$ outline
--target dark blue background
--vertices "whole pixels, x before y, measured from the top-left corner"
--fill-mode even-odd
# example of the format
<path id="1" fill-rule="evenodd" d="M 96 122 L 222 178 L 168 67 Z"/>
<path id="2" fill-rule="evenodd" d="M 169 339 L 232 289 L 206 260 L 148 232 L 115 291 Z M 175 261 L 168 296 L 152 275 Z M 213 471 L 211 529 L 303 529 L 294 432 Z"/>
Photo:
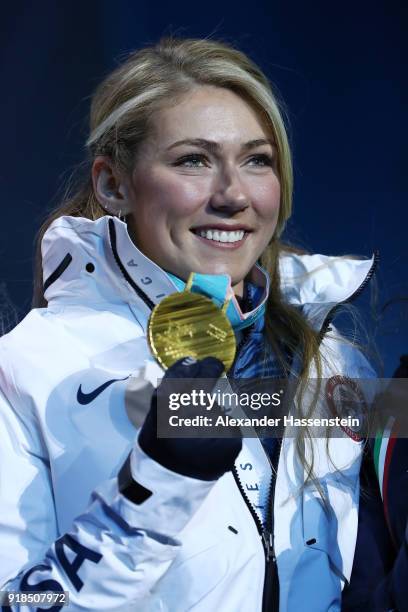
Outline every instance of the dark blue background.
<path id="1" fill-rule="evenodd" d="M 290 239 L 313 251 L 331 254 L 368 254 L 379 248 L 381 257 L 374 313 L 370 326 L 377 339 L 385 364 L 385 373 L 390 374 L 397 364 L 399 353 L 408 352 L 408 323 L 407 304 L 408 290 L 407 266 L 408 258 L 406 163 L 407 135 L 404 102 L 406 107 L 406 10 L 401 2 L 322 3 L 261 1 L 245 2 L 137 2 L 88 0 L 84 2 L 69 1 L 15 2 L 2 7 L 0 40 L 2 107 L 0 186 L 1 206 L 0 280 L 5 281 L 10 298 L 22 316 L 29 308 L 31 295 L 33 239 L 46 210 L 56 204 L 63 184 L 72 169 L 83 157 L 83 143 L 86 137 L 89 96 L 99 81 L 127 51 L 154 41 L 165 33 L 199 37 L 210 35 L 235 43 L 261 65 L 281 93 L 289 111 L 295 166 L 295 213 L 289 228 Z M 367 322 L 371 311 L 366 302 L 362 309 Z M 383 306 L 394 300 L 383 313 Z"/>

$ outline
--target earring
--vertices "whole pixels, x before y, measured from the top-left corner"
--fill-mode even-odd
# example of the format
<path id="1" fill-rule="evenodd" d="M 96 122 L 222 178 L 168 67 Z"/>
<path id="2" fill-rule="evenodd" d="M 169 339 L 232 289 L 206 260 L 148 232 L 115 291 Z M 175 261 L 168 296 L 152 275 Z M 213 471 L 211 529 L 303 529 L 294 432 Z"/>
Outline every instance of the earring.
<path id="1" fill-rule="evenodd" d="M 110 209 L 106 204 L 102 204 L 104 205 L 101 205 L 103 209 L 107 214 L 111 216 L 115 216 L 115 212 Z"/>
<path id="2" fill-rule="evenodd" d="M 106 205 L 102 206 L 108 215 L 110 215 L 116 217 L 120 220 L 124 222 L 126 222 L 126 214 L 122 214 L 122 212 L 121 208 L 115 210 L 113 207 L 111 208 Z"/>

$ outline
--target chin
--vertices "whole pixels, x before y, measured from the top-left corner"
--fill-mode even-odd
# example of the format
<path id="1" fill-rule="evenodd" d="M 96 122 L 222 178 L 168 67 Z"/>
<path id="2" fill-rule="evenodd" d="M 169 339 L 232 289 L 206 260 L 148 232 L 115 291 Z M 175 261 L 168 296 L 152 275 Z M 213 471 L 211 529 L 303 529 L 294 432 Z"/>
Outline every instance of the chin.
<path id="1" fill-rule="evenodd" d="M 245 276 L 241 274 L 237 274 L 236 270 L 231 270 L 228 266 L 221 264 L 216 264 L 212 265 L 206 266 L 201 266 L 200 272 L 203 274 L 224 275 L 228 275 L 232 280 L 232 284 L 236 284 L 242 281 Z"/>

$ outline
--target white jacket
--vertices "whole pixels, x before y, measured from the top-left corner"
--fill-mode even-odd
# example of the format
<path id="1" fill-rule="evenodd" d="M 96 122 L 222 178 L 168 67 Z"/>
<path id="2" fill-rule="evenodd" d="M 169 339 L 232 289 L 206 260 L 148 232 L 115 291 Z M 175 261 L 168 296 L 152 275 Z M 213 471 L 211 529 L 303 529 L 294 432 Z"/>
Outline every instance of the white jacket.
<path id="1" fill-rule="evenodd" d="M 48 308 L 32 310 L 14 330 L 0 341 L 0 587 L 14 591 L 69 590 L 70 603 L 66 610 L 198 611 L 261 612 L 265 572 L 265 550 L 253 515 L 230 472 L 215 482 L 205 482 L 173 473 L 148 458 L 135 441 L 136 429 L 128 415 L 134 381 L 151 358 L 145 336 L 150 307 L 137 293 L 141 289 L 153 304 L 176 289 L 167 275 L 135 248 L 122 221 L 104 217 L 95 222 L 68 216 L 55 221 L 43 239 L 44 275 Z M 315 440 L 316 472 L 328 497 L 330 510 L 325 512 L 318 493 L 310 487 L 301 490 L 304 474 L 295 456 L 293 439 L 283 439 L 276 481 L 274 505 L 274 552 L 278 563 L 280 612 L 340 610 L 341 589 L 351 572 L 357 529 L 361 444 L 349 438 L 330 441 L 331 461 L 326 457 L 325 440 Z M 287 300 L 299 305 L 317 328 L 321 327 L 334 306 L 350 298 L 369 277 L 374 261 L 314 256 L 286 255 L 281 262 L 282 285 Z M 258 439 L 247 439 L 235 465 L 243 485 L 257 506 L 269 485 L 272 470 Z M 368 364 L 352 346 L 326 336 L 321 348 L 334 373 L 356 377 L 373 376 Z M 118 492 L 117 474 L 132 448 L 131 467 L 133 478 L 154 493 L 141 505 L 135 505 Z M 42 606 L 18 604 L 12 610 L 38 610 Z"/>

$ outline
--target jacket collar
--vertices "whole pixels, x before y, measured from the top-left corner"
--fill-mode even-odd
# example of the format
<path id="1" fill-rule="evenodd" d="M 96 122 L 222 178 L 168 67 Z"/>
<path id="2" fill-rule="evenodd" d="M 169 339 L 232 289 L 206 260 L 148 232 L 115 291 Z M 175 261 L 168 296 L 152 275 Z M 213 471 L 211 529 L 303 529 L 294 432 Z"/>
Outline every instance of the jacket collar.
<path id="1" fill-rule="evenodd" d="M 49 303 L 57 299 L 77 303 L 96 303 L 108 300 L 132 303 L 136 302 L 147 313 L 167 295 L 177 290 L 176 285 L 169 275 L 137 249 L 129 236 L 126 224 L 114 217 L 105 216 L 95 221 L 82 218 L 65 216 L 54 221 L 46 232 L 42 243 L 43 271 L 44 282 L 53 275 L 63 259 L 70 253 L 72 259 L 66 270 L 50 284 L 44 296 Z M 282 292 L 287 301 L 304 309 L 306 315 L 311 311 L 326 311 L 339 303 L 346 301 L 358 291 L 373 270 L 375 259 L 359 259 L 318 255 L 301 255 L 285 252 L 279 261 Z M 267 279 L 261 268 L 255 266 L 250 275 L 251 282 L 265 289 L 257 307 L 266 300 Z"/>
<path id="2" fill-rule="evenodd" d="M 281 290 L 287 301 L 295 305 L 305 305 L 313 303 L 338 303 L 348 301 L 373 273 L 376 264 L 377 254 L 375 254 L 369 259 L 341 256 L 328 256 L 319 254 L 307 255 L 298 255 L 294 253 L 284 252 L 280 259 Z"/>

